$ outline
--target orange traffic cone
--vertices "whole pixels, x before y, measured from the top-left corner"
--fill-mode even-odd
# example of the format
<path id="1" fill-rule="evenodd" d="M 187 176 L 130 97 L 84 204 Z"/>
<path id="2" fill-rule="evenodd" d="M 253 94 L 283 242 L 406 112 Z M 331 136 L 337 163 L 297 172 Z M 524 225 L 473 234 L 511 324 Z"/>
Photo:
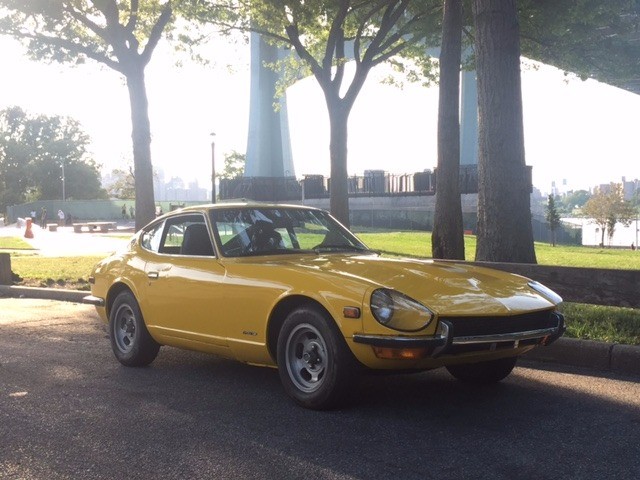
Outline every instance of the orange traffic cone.
<path id="1" fill-rule="evenodd" d="M 30 239 L 34 238 L 34 235 L 32 229 L 32 219 L 30 218 L 26 218 L 26 227 L 24 237 Z"/>

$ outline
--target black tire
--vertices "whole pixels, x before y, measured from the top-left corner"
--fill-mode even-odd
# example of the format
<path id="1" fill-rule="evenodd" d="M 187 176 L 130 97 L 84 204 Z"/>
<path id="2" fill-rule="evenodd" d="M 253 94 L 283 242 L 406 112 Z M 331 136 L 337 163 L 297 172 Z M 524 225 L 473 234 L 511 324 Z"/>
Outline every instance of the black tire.
<path id="1" fill-rule="evenodd" d="M 302 307 L 288 315 L 279 333 L 277 349 L 277 359 L 280 378 L 286 392 L 295 402 L 304 407 L 317 410 L 324 410 L 343 406 L 351 399 L 351 395 L 357 382 L 357 364 L 338 329 L 333 322 L 325 313 L 314 307 Z"/>
<path id="2" fill-rule="evenodd" d="M 477 363 L 469 364 L 451 365 L 446 367 L 450 374 L 458 380 L 468 383 L 482 385 L 496 383 L 504 379 L 511 373 L 515 366 L 517 361 L 517 356 L 504 358 Z"/>
<path id="3" fill-rule="evenodd" d="M 125 366 L 136 367 L 146 366 L 154 360 L 159 352 L 160 346 L 151 336 L 146 327 L 138 304 L 133 294 L 129 291 L 123 291 L 117 295 L 110 312 L 109 331 L 112 349 L 118 361 Z"/>

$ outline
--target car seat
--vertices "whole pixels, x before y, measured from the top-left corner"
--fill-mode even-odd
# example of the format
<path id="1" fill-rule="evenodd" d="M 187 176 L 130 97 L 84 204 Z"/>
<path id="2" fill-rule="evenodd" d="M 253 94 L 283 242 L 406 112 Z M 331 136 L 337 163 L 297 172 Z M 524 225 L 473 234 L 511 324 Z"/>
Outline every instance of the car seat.
<path id="1" fill-rule="evenodd" d="M 185 255 L 213 256 L 214 254 L 211 242 L 207 228 L 205 224 L 191 224 L 185 229 L 180 254 Z"/>

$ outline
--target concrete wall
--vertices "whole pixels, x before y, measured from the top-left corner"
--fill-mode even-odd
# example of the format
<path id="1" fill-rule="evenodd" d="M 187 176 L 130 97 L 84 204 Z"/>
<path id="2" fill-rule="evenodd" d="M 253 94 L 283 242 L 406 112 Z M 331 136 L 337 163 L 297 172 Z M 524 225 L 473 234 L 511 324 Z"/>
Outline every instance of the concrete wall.
<path id="1" fill-rule="evenodd" d="M 387 196 L 367 197 L 363 196 L 351 197 L 349 201 L 351 227 L 387 228 L 431 231 L 433 227 L 433 222 L 435 207 L 435 195 L 388 195 Z M 463 217 L 463 227 L 465 231 L 475 234 L 477 223 L 477 194 L 462 194 L 461 198 Z M 577 226 L 563 225 L 556 232 L 556 242 L 562 244 L 581 245 L 581 229 Z M 538 213 L 533 215 L 532 221 L 534 240 L 549 243 L 551 239 L 551 234 L 543 214 Z M 329 210 L 329 197 L 320 199 L 306 199 L 300 202 L 287 202 L 290 203 L 302 203 L 306 205 Z"/>
<path id="2" fill-rule="evenodd" d="M 6 220 L 7 224 L 15 223 L 18 218 L 30 217 L 33 210 L 36 214 L 36 222 L 40 223 L 40 214 L 43 207 L 47 210 L 47 220 L 50 224 L 58 221 L 57 213 L 60 208 L 68 219 L 70 214 L 75 221 L 109 220 L 113 221 L 122 220 L 131 220 L 130 208 L 133 207 L 135 216 L 135 200 L 79 200 L 65 201 L 59 200 L 57 201 L 39 201 L 8 207 Z M 178 202 L 156 202 L 156 208 L 161 207 L 163 212 L 170 211 Z M 207 202 L 180 202 L 179 205 L 189 205 Z M 123 218 L 122 211 L 123 204 L 126 210 L 126 218 Z"/>

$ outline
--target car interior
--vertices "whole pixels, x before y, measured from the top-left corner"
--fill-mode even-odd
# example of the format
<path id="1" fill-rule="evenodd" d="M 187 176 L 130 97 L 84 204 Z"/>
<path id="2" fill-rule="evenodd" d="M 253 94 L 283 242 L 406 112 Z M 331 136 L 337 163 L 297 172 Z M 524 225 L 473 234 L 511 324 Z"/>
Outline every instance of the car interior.
<path id="1" fill-rule="evenodd" d="M 184 232 L 180 254 L 184 255 L 205 256 L 213 256 L 214 254 L 208 231 L 206 225 L 202 223 L 195 223 L 187 226 Z"/>

